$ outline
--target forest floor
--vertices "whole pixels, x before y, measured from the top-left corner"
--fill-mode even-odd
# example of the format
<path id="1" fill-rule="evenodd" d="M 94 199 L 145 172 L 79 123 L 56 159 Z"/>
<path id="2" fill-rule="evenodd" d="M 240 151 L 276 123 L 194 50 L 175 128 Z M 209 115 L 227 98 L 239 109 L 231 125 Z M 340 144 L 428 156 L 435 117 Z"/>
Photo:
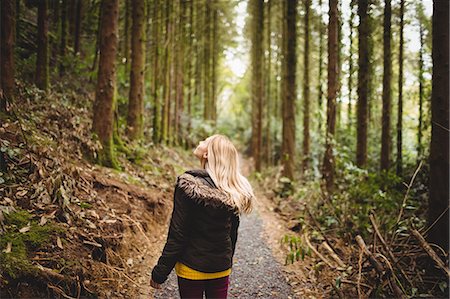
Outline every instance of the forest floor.
<path id="1" fill-rule="evenodd" d="M 0 134 L 2 150 L 8 163 L 8 172 L 1 174 L 0 195 L 0 259 L 2 266 L 0 274 L 0 287 L 2 298 L 86 297 L 117 298 L 151 298 L 154 290 L 149 287 L 150 271 L 155 264 L 164 245 L 172 205 L 173 189 L 177 175 L 190 168 L 196 168 L 197 164 L 190 151 L 161 146 L 138 145 L 129 153 L 117 152 L 122 170 L 115 170 L 97 166 L 91 162 L 97 147 L 90 134 L 90 112 L 86 109 L 94 96 L 81 90 L 62 93 L 56 91 L 46 95 L 32 87 L 21 86 L 12 114 L 1 123 Z M 308 293 L 313 297 L 321 297 L 320 286 L 311 284 L 291 266 L 283 266 L 287 249 L 281 245 L 281 238 L 286 232 L 267 198 L 255 183 L 255 189 L 258 199 L 254 213 L 242 221 L 230 293 L 231 297 L 279 297 L 284 298 L 305 297 Z M 250 161 L 244 164 L 246 175 L 250 174 Z"/>
<path id="2" fill-rule="evenodd" d="M 190 150 L 158 145 L 128 143 L 127 148 L 117 147 L 117 156 L 121 170 L 101 167 L 93 163 L 98 147 L 90 132 L 92 115 L 90 109 L 94 96 L 83 89 L 55 87 L 48 95 L 32 87 L 19 84 L 19 91 L 11 112 L 0 124 L 0 149 L 6 160 L 8 168 L 6 173 L 0 173 L 0 290 L 2 298 L 152 298 L 155 290 L 149 287 L 150 272 L 159 257 L 165 242 L 168 223 L 173 203 L 173 191 L 177 176 L 186 170 L 199 167 Z M 379 294 L 393 294 L 392 287 L 398 284 L 403 288 L 397 292 L 413 296 L 419 294 L 430 297 L 447 297 L 448 285 L 441 275 L 430 278 L 423 274 L 427 264 L 432 265 L 421 245 L 407 234 L 394 235 L 387 250 L 380 247 L 381 242 L 368 241 L 367 246 L 383 260 L 384 274 L 380 275 L 363 255 L 364 251 L 355 242 L 351 228 L 345 238 L 330 230 L 323 230 L 314 217 L 320 206 L 311 201 L 310 192 L 320 188 L 315 185 L 305 185 L 308 192 L 298 198 L 279 196 L 280 172 L 276 168 L 260 175 L 253 173 L 251 161 L 243 161 L 243 173 L 250 178 L 257 197 L 255 212 L 243 218 L 238 240 L 235 262 L 231 279 L 230 298 L 286 298 L 375 297 Z M 157 291 L 156 297 L 176 296 L 176 285 L 172 279 L 163 291 Z M 400 260 L 394 267 L 408 279 L 402 280 L 391 276 L 392 267 L 385 255 Z M 442 260 L 447 262 L 448 256 L 443 252 Z M 419 288 L 414 286 L 423 279 Z"/>

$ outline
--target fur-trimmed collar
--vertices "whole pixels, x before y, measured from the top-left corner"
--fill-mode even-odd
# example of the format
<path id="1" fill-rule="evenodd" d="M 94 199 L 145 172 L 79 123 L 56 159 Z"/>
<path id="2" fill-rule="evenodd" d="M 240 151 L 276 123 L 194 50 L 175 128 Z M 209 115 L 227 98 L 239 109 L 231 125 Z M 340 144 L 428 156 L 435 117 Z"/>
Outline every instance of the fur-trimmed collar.
<path id="1" fill-rule="evenodd" d="M 183 189 L 187 196 L 196 202 L 207 206 L 209 205 L 215 207 L 224 207 L 238 214 L 238 208 L 234 202 L 229 195 L 225 192 L 215 187 L 214 184 L 206 170 L 199 169 L 187 171 L 178 177 L 178 186 Z"/>

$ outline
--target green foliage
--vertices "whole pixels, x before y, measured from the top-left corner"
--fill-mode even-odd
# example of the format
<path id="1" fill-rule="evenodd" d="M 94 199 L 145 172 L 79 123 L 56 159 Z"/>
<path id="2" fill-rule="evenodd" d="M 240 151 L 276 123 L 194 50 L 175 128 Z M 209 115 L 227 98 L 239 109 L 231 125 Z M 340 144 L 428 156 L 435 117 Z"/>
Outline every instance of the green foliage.
<path id="1" fill-rule="evenodd" d="M 286 235 L 281 240 L 282 244 L 288 244 L 289 248 L 289 252 L 286 257 L 285 261 L 285 265 L 294 263 L 294 261 L 304 260 L 304 256 L 312 254 L 310 252 L 310 248 L 306 246 L 305 248 L 302 243 L 301 238 L 297 236 L 290 236 Z"/>
<path id="2" fill-rule="evenodd" d="M 335 151 L 337 175 L 334 194 L 324 199 L 319 191 L 311 191 L 317 200 L 313 212 L 320 224 L 326 229 L 335 229 L 339 234 L 344 235 L 350 232 L 351 235 L 361 234 L 365 238 L 370 237 L 372 230 L 369 214 L 374 211 L 380 226 L 383 229 L 396 227 L 398 234 L 407 229 L 407 224 L 404 220 L 397 224 L 397 218 L 405 196 L 406 191 L 402 179 L 392 172 L 371 172 L 357 167 L 350 156 L 348 148 L 338 146 Z M 408 215 L 408 222 L 412 222 L 419 226 L 424 224 L 417 216 L 413 217 L 415 212 L 423 206 L 423 202 L 413 189 L 404 206 L 404 215 Z M 415 188 L 421 188 L 423 185 L 416 182 Z M 304 196 L 301 191 L 297 191 L 300 199 Z"/>
<path id="3" fill-rule="evenodd" d="M 11 278 L 15 279 L 21 276 L 35 273 L 35 267 L 29 259 L 28 254 L 30 250 L 36 250 L 45 244 L 49 242 L 54 234 L 63 233 L 63 229 L 53 224 L 49 223 L 42 226 L 36 221 L 28 211 L 20 209 L 10 212 L 3 211 L 4 219 L 4 231 L 0 240 L 0 255 L 1 273 L 6 275 Z M 12 251 L 7 252 L 8 245 Z"/>

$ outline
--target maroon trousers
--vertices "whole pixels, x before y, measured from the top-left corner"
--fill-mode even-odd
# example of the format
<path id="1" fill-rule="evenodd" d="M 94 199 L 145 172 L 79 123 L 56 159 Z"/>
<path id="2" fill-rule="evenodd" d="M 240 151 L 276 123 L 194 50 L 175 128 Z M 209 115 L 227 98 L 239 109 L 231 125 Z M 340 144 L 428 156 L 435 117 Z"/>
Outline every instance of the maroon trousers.
<path id="1" fill-rule="evenodd" d="M 229 276 L 227 276 L 222 278 L 205 280 L 191 280 L 179 277 L 178 278 L 178 282 L 180 297 L 183 299 L 202 299 L 204 293 L 207 299 L 226 299 L 229 283 Z"/>

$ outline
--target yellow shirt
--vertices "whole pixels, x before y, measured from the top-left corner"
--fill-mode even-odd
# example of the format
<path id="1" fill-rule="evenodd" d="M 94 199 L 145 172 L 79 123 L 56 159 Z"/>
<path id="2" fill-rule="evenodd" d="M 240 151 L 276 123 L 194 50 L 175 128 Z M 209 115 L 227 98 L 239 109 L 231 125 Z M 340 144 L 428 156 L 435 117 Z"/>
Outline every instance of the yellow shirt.
<path id="1" fill-rule="evenodd" d="M 175 266 L 175 269 L 177 276 L 187 279 L 194 280 L 200 280 L 213 279 L 220 278 L 228 276 L 231 272 L 231 268 L 224 271 L 211 273 L 207 273 L 198 271 L 191 268 L 179 262 L 177 262 Z"/>

